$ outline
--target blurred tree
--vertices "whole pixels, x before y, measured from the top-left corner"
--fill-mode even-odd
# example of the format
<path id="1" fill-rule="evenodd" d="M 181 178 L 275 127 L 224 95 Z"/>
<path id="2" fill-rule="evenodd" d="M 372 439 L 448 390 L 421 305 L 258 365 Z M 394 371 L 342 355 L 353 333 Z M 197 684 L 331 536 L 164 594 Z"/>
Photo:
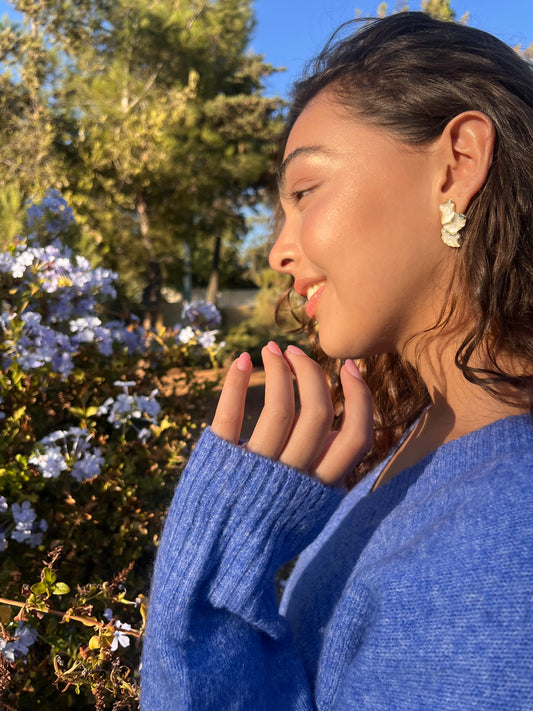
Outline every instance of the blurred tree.
<path id="1" fill-rule="evenodd" d="M 446 21 L 454 21 L 456 18 L 456 14 L 450 4 L 450 0 L 422 0 L 421 7 L 422 10 L 427 13 Z"/>
<path id="2" fill-rule="evenodd" d="M 53 147 L 69 179 L 61 181 L 71 202 L 87 229 L 82 249 L 96 260 L 118 271 L 128 287 L 130 298 L 152 293 L 149 275 L 159 274 L 175 288 L 184 281 L 183 250 L 184 242 L 195 256 L 202 252 L 201 260 L 190 259 L 198 282 L 206 284 L 211 271 L 224 270 L 222 242 L 236 242 L 244 232 L 243 210 L 261 200 L 273 159 L 275 136 L 279 130 L 281 101 L 261 96 L 264 80 L 274 69 L 247 49 L 253 25 L 252 0 L 18 0 L 16 5 L 26 18 L 21 40 L 30 30 L 40 36 L 36 45 L 49 64 L 54 59 L 54 71 L 48 71 L 39 84 L 44 110 L 53 117 Z M 23 60 L 15 49 L 18 68 Z"/>
<path id="3" fill-rule="evenodd" d="M 7 17 L 0 21 L 0 188 L 3 216 L 9 215 L 11 210 L 19 210 L 24 200 L 31 195 L 40 193 L 50 187 L 59 187 L 64 179 L 64 170 L 54 144 L 54 118 L 51 106 L 58 98 L 50 81 L 56 69 L 56 59 L 53 52 L 44 46 L 42 34 L 33 20 L 32 15 L 24 17 L 24 25 L 10 25 Z M 18 199 L 13 197 L 18 192 Z"/>

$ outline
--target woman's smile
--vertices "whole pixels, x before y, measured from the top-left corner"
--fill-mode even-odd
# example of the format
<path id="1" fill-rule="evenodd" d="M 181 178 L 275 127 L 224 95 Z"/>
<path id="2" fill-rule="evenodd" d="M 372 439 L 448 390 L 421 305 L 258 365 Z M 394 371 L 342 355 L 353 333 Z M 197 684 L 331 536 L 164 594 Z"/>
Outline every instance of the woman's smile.
<path id="1" fill-rule="evenodd" d="M 325 287 L 325 282 L 321 282 L 308 289 L 306 297 L 307 299 L 307 303 L 305 309 L 307 314 L 310 319 L 314 318 L 319 299 Z"/>

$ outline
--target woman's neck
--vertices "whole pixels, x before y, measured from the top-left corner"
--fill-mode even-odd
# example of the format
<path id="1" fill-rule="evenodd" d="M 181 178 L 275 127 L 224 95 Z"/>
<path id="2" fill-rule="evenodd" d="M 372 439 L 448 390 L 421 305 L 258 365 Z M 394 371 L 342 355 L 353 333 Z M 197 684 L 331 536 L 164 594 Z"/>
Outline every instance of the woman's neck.
<path id="1" fill-rule="evenodd" d="M 417 369 L 427 388 L 431 399 L 431 403 L 409 435 L 383 470 L 374 487 L 381 485 L 401 471 L 415 464 L 443 444 L 468 434 L 505 417 L 529 411 L 529 404 L 514 405 L 497 398 L 483 388 L 468 381 L 455 363 L 456 347 L 450 343 L 446 344 L 434 342 L 417 361 Z"/>

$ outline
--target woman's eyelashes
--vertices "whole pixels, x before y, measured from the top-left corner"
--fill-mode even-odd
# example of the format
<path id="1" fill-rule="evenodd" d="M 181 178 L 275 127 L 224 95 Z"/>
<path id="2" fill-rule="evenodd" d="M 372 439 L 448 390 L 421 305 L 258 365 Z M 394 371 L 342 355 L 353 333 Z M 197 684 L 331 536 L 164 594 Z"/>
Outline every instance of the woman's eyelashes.
<path id="1" fill-rule="evenodd" d="M 296 190 L 290 193 L 290 200 L 297 204 L 301 202 L 304 198 L 305 196 L 309 194 L 312 189 L 313 188 L 309 188 L 305 189 L 302 189 Z"/>
<path id="2" fill-rule="evenodd" d="M 280 197 L 286 201 L 290 204 L 299 205 L 315 188 L 315 186 L 304 188 L 299 188 L 281 193 Z"/>

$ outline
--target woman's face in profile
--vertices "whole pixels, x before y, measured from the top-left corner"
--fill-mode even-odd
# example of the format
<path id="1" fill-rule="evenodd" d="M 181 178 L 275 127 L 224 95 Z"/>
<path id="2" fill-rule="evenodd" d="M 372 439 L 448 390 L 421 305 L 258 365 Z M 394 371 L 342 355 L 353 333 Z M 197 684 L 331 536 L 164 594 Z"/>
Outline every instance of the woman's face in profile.
<path id="1" fill-rule="evenodd" d="M 294 276 L 296 291 L 308 299 L 306 307 L 309 316 L 318 322 L 321 348 L 332 357 L 362 357 L 384 352 L 401 352 L 409 337 L 436 322 L 444 300 L 452 259 L 451 250 L 442 244 L 440 237 L 439 188 L 437 181 L 438 156 L 432 147 L 414 148 L 398 142 L 380 129 L 355 120 L 335 102 L 332 92 L 325 90 L 312 100 L 298 118 L 289 136 L 280 173 L 280 196 L 285 222 L 270 255 L 271 267 Z"/>

